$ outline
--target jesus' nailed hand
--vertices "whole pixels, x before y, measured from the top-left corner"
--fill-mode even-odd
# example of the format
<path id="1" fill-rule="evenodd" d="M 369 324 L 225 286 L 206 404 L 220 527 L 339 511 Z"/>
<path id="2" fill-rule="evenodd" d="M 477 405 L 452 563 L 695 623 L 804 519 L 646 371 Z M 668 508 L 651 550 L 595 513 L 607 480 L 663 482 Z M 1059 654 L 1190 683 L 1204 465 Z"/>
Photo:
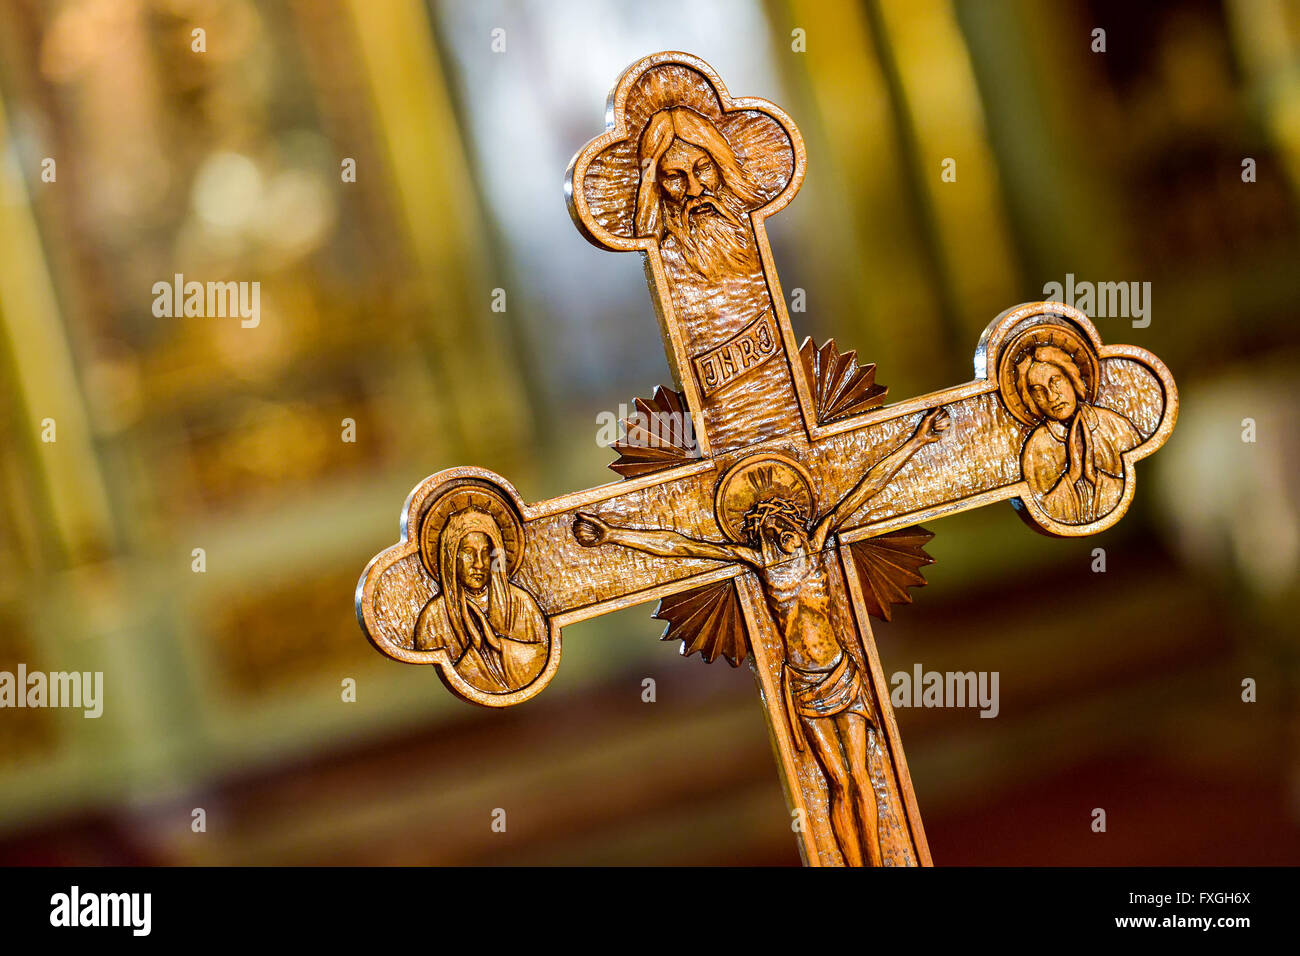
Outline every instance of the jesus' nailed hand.
<path id="1" fill-rule="evenodd" d="M 668 529 L 635 529 L 613 525 L 592 514 L 579 511 L 573 525 L 573 535 L 584 548 L 613 544 L 668 558 L 691 558 L 744 563 L 756 570 L 765 600 L 784 645 L 783 694 L 793 736 L 800 751 L 810 746 L 829 784 L 832 826 L 847 863 L 880 865 L 877 802 L 869 777 L 868 755 L 875 746 L 876 712 L 851 653 L 845 647 L 854 635 L 837 633 L 828 610 L 832 599 L 825 542 L 837 529 L 891 481 L 919 449 L 940 439 L 952 422 L 945 409 L 928 411 L 912 436 L 868 470 L 861 481 L 820 518 L 809 513 L 810 500 L 792 468 L 783 476 L 779 461 L 770 465 L 763 486 L 768 490 L 747 503 L 740 525 L 744 544 L 698 540 Z M 725 485 L 718 504 L 727 506 Z"/>

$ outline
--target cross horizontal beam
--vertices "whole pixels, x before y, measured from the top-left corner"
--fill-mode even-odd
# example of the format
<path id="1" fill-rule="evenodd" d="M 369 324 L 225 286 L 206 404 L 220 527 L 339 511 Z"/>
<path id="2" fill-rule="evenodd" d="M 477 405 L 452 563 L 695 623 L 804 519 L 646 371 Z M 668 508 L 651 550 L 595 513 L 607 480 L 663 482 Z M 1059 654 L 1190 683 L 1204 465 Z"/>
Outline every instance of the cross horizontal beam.
<path id="1" fill-rule="evenodd" d="M 821 437 L 809 441 L 801 432 L 782 440 L 768 441 L 635 479 L 617 482 L 533 504 L 525 503 L 511 484 L 488 470 L 466 467 L 443 470 L 422 482 L 408 500 L 401 543 L 374 558 L 358 589 L 358 615 L 369 636 L 384 653 L 408 662 L 433 663 L 438 655 L 412 647 L 416 617 L 436 591 L 422 569 L 417 538 L 418 523 L 430 503 L 467 482 L 494 486 L 515 507 L 522 522 L 521 554 L 513 580 L 532 594 L 556 627 L 739 574 L 739 567 L 705 559 L 664 560 L 630 548 L 585 548 L 572 536 L 577 512 L 590 512 L 613 524 L 669 529 L 691 538 L 719 541 L 725 539 L 714 515 L 714 493 L 719 476 L 740 458 L 776 450 L 804 464 L 812 479 L 816 510 L 827 508 L 842 497 L 870 467 L 907 439 L 925 410 L 944 406 L 953 421 L 943 440 L 920 450 L 892 481 L 844 524 L 838 539 L 851 542 L 942 516 L 1005 500 L 1016 500 L 1026 518 L 1048 533 L 1064 536 L 1091 534 L 1110 526 L 1122 515 L 1134 490 L 1133 463 L 1158 448 L 1173 427 L 1172 379 L 1161 361 L 1143 350 L 1125 346 L 1104 347 L 1088 318 L 1065 306 L 1038 303 L 1007 311 L 990 326 L 975 357 L 986 378 L 875 410 L 822 429 Z M 1119 506 L 1087 524 L 1069 524 L 1046 512 L 1027 487 L 1022 462 L 1024 429 L 1008 410 L 998 380 L 988 378 L 986 354 L 1032 322 L 1060 322 L 1085 333 L 1096 348 L 1101 381 L 1096 403 L 1125 410 L 1142 440 L 1124 454 L 1128 467 Z"/>

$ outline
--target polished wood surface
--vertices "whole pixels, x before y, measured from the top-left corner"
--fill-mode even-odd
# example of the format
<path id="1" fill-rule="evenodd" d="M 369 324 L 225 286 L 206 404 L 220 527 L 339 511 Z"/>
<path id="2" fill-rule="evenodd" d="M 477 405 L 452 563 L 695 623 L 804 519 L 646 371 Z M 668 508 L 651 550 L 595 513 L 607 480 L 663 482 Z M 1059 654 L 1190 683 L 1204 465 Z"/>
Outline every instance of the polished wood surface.
<path id="1" fill-rule="evenodd" d="M 400 542 L 373 558 L 357 586 L 357 617 L 375 647 L 394 660 L 434 665 L 448 688 L 468 701 L 496 707 L 521 703 L 543 690 L 558 669 L 565 625 L 657 597 L 668 638 L 681 638 L 684 652 L 751 666 L 760 687 L 801 853 L 809 865 L 925 865 L 931 860 L 869 620 L 906 601 L 926 562 L 923 521 L 1009 499 L 1028 523 L 1045 533 L 1069 538 L 1105 530 L 1121 518 L 1135 495 L 1135 463 L 1164 444 L 1177 419 L 1178 395 L 1168 368 L 1145 349 L 1104 344 L 1085 314 L 1061 303 L 1039 302 L 1008 309 L 991 322 L 976 347 L 973 381 L 885 407 L 874 369 L 830 343 L 796 345 L 764 223 L 793 199 L 806 172 L 805 146 L 791 118 L 766 100 L 732 97 L 711 67 L 687 53 L 660 53 L 629 66 L 609 97 L 606 132 L 577 153 L 565 181 L 571 216 L 582 234 L 600 248 L 641 252 L 675 385 L 638 404 L 612 466 L 625 480 L 537 503 L 525 503 L 508 481 L 485 469 L 459 467 L 435 473 L 413 489 L 403 513 Z"/>

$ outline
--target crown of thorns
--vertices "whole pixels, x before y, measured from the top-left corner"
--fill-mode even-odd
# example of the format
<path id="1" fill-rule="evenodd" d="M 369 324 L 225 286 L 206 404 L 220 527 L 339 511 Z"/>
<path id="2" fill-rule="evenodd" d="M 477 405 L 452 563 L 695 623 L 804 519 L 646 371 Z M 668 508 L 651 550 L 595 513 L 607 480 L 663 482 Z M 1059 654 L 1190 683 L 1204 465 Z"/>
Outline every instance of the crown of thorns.
<path id="1" fill-rule="evenodd" d="M 784 498 L 769 498 L 757 503 L 745 513 L 741 528 L 743 536 L 749 540 L 758 540 L 761 528 L 773 518 L 784 519 L 797 525 L 802 528 L 806 525 L 807 517 L 805 510 L 791 500 Z"/>

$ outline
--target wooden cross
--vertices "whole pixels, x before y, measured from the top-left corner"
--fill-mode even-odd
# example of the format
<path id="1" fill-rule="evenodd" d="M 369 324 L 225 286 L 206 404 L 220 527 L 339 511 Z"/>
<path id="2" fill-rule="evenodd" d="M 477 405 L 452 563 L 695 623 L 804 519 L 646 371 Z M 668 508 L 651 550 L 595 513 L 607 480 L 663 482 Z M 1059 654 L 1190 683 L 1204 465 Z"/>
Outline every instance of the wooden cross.
<path id="1" fill-rule="evenodd" d="M 1138 347 L 1104 346 L 1088 317 L 1061 303 L 1039 302 L 1010 309 L 992 321 L 977 344 L 973 381 L 887 407 L 873 370 L 829 344 L 796 346 L 764 225 L 793 198 L 805 174 L 805 146 L 791 118 L 767 100 L 732 97 L 709 65 L 685 53 L 660 53 L 638 61 L 622 74 L 608 100 L 607 131 L 576 154 L 564 184 L 573 221 L 590 241 L 607 250 L 641 252 L 676 386 L 639 401 L 612 466 L 624 480 L 539 503 L 524 502 L 507 480 L 477 467 L 448 468 L 420 482 L 406 502 L 399 543 L 373 558 L 357 586 L 357 618 L 377 649 L 398 661 L 434 665 L 450 691 L 488 707 L 513 705 L 539 694 L 557 671 L 565 625 L 652 599 L 684 653 L 752 662 L 805 861 L 810 864 L 928 865 L 930 856 L 869 621 L 907 600 L 927 557 L 921 521 L 1007 499 L 1037 529 L 1063 537 L 1108 529 L 1126 512 L 1135 490 L 1134 463 L 1162 446 L 1174 426 L 1178 404 L 1174 381 L 1159 359 Z"/>

